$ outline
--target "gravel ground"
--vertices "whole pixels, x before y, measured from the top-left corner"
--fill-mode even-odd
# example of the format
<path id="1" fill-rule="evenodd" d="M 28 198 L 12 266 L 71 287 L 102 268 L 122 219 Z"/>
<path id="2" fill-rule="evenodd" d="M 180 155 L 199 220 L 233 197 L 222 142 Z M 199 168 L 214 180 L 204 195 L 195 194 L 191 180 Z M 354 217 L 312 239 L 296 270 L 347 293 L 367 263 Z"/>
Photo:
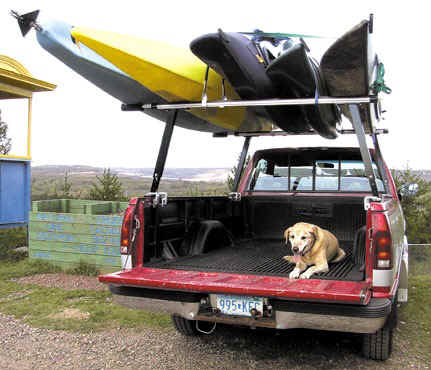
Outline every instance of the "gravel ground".
<path id="1" fill-rule="evenodd" d="M 95 333 L 85 334 L 34 328 L 9 316 L 0 314 L 0 369 L 182 369 L 243 369 L 247 368 L 272 369 L 361 369 L 368 368 L 401 369 L 405 368 L 424 369 L 431 368 L 424 361 L 409 352 L 409 343 L 396 338 L 392 358 L 384 363 L 380 363 L 363 359 L 360 355 L 359 337 L 350 334 L 297 330 L 283 331 L 253 330 L 220 325 L 212 335 L 191 338 L 182 336 L 172 329 L 157 329 L 151 328 L 129 329 L 118 328 Z M 40 279 L 46 279 L 59 288 L 59 282 L 65 281 L 63 274 L 48 274 L 24 279 L 25 282 L 36 282 Z M 92 286 L 98 278 L 68 277 L 77 280 L 73 283 L 67 282 L 68 288 L 71 283 L 74 289 Z"/>
<path id="2" fill-rule="evenodd" d="M 41 274 L 19 278 L 13 280 L 22 283 L 28 283 L 35 284 L 46 287 L 54 287 L 61 288 L 67 290 L 85 289 L 94 290 L 103 290 L 108 289 L 106 285 L 99 282 L 97 277 L 93 277 L 77 275 L 70 275 L 62 273 L 52 273 L 48 274 Z"/>

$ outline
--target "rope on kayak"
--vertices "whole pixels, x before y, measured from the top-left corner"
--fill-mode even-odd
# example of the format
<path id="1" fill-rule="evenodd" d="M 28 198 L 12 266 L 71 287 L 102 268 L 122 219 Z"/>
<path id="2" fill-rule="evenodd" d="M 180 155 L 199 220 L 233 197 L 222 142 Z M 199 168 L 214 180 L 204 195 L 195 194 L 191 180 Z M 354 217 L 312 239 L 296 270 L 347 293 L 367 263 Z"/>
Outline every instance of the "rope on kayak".
<path id="1" fill-rule="evenodd" d="M 308 35 L 292 33 L 268 33 L 257 29 L 252 32 L 239 32 L 239 33 L 246 35 L 262 37 L 265 37 L 278 40 L 285 40 L 291 38 L 327 38 L 329 37 L 313 35 Z"/>
<path id="2" fill-rule="evenodd" d="M 371 86 L 371 87 L 376 93 L 383 92 L 389 95 L 392 91 L 392 89 L 385 85 L 384 78 L 385 71 L 383 63 L 379 63 L 377 67 L 377 75 L 376 79 L 372 85 Z"/>

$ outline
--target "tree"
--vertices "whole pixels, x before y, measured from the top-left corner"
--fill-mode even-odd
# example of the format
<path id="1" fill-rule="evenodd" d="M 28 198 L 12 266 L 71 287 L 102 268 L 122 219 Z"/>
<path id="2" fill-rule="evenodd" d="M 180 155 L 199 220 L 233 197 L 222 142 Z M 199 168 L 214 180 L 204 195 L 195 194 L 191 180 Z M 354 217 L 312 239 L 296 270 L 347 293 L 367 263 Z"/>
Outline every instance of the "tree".
<path id="1" fill-rule="evenodd" d="M 92 187 L 89 192 L 90 199 L 98 200 L 115 201 L 120 201 L 125 200 L 124 192 L 122 188 L 122 185 L 117 175 L 112 173 L 109 168 L 104 170 L 102 177 L 96 176 L 98 184 L 93 182 L 91 185 Z"/>
<path id="2" fill-rule="evenodd" d="M 426 181 L 420 176 L 416 174 L 407 166 L 405 170 L 396 171 L 392 171 L 396 187 L 401 194 L 402 198 L 401 202 L 406 222 L 406 231 L 409 243 L 431 243 L 431 236 L 429 229 L 431 222 L 431 183 Z M 418 186 L 410 186 L 415 183 Z"/>
<path id="3" fill-rule="evenodd" d="M 238 163 L 236 166 L 232 167 L 230 173 L 229 173 L 226 181 L 227 185 L 228 188 L 230 192 L 236 191 L 236 189 L 234 189 L 234 182 L 237 170 Z M 252 156 L 248 155 L 244 164 L 242 171 L 246 168 Z M 238 162 L 240 157 L 240 155 L 238 158 Z"/>
<path id="4" fill-rule="evenodd" d="M 8 126 L 7 123 L 2 121 L 1 116 L 1 108 L 0 111 L 0 154 L 1 154 L 5 155 L 9 153 L 11 149 L 11 139 L 7 137 Z"/>
<path id="5" fill-rule="evenodd" d="M 69 182 L 69 174 L 66 170 L 64 174 L 63 182 L 60 187 L 61 194 L 61 198 L 69 199 L 72 198 L 71 191 L 72 184 Z"/>

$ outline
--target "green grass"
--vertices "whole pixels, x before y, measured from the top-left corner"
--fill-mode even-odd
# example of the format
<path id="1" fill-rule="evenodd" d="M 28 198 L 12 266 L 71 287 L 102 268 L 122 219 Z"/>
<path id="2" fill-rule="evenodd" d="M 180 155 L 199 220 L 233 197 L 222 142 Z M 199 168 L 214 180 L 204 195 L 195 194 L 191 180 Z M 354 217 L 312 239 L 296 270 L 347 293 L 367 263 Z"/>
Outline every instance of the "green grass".
<path id="1" fill-rule="evenodd" d="M 91 276 L 95 277 L 101 274 L 101 271 L 95 265 L 91 264 L 88 263 L 82 260 L 80 260 L 78 264 L 75 266 L 64 271 L 68 274 L 75 275 L 80 275 Z"/>
<path id="2" fill-rule="evenodd" d="M 96 331 L 110 328 L 127 327 L 152 327 L 165 328 L 171 326 L 169 315 L 149 313 L 125 308 L 113 303 L 111 293 L 107 291 L 76 290 L 68 291 L 57 288 L 48 288 L 37 286 L 33 284 L 20 284 L 8 279 L 40 273 L 58 272 L 59 268 L 43 262 L 31 262 L 26 260 L 16 263 L 0 263 L 0 312 L 13 315 L 29 324 L 37 327 L 85 332 Z M 54 316 L 60 314 L 66 309 L 76 309 L 89 317 L 84 319 L 68 318 L 58 318 Z"/>
<path id="3" fill-rule="evenodd" d="M 19 253 L 14 250 L 17 247 L 27 246 L 27 232 L 25 227 L 16 227 L 18 228 L 0 229 L 0 260 L 14 260 L 16 261 L 24 257 L 23 253 Z"/>
<path id="4" fill-rule="evenodd" d="M 427 360 L 431 363 L 431 280 L 431 274 L 426 275 L 409 276 L 409 299 L 408 304 L 403 305 L 400 311 L 400 317 L 397 335 L 400 335 L 401 339 L 406 341 L 409 347 L 413 349 L 412 353 L 416 353 Z"/>

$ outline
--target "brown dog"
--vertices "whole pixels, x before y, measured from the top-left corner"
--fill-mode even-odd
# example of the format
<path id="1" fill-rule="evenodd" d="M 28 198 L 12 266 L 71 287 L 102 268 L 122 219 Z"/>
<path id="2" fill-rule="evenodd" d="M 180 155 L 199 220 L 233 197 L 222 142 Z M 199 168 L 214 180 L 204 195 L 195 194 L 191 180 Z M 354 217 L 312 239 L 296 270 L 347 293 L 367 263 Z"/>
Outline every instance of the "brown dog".
<path id="1" fill-rule="evenodd" d="M 342 260 L 345 256 L 345 252 L 339 246 L 337 238 L 330 232 L 312 224 L 300 222 L 285 230 L 284 235 L 286 240 L 286 244 L 290 242 L 294 255 L 282 257 L 287 261 L 296 264 L 294 270 L 290 273 L 289 278 L 293 279 L 298 278 L 309 279 L 312 275 L 316 273 L 329 271 L 328 262 L 337 262 Z M 309 265 L 315 265 L 308 269 L 307 268 Z"/>

